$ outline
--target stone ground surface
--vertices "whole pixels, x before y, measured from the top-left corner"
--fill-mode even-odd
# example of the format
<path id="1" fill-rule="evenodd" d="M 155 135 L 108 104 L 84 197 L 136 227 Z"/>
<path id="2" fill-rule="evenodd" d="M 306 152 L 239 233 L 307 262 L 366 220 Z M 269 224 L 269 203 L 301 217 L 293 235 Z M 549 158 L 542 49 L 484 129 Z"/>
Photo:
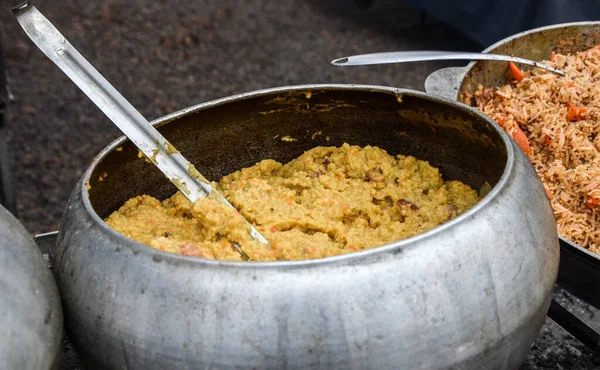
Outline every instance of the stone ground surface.
<path id="1" fill-rule="evenodd" d="M 191 105 L 234 94 L 269 87 L 309 83 L 355 83 L 388 85 L 422 90 L 425 77 L 435 69 L 458 64 L 439 62 L 342 69 L 328 66 L 329 60 L 344 55 L 380 51 L 428 49 L 478 50 L 483 49 L 456 32 L 398 1 L 376 0 L 368 10 L 360 9 L 354 2 L 339 0 L 255 0 L 251 1 L 219 0 L 192 1 L 160 0 L 151 1 L 129 0 L 84 1 L 80 0 L 39 0 L 34 3 L 71 42 L 149 120 Z M 11 149 L 18 202 L 19 218 L 30 232 L 38 233 L 57 229 L 70 192 L 92 158 L 111 141 L 119 136 L 117 129 L 103 115 L 26 37 L 8 10 L 18 0 L 0 0 L 0 32 L 5 50 L 8 78 L 14 99 L 8 114 L 8 144 Z M 600 369 L 600 359 L 549 319 L 522 369 Z M 599 313 L 560 291 L 559 299 L 600 329 Z M 62 369 L 79 369 L 76 357 L 68 350 Z"/>

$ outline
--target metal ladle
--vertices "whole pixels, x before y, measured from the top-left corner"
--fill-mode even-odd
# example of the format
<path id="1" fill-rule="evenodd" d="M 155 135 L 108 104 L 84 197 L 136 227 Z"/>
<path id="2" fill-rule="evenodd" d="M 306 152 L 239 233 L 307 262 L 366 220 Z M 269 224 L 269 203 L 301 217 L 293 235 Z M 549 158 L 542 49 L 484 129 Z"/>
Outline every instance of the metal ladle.
<path id="1" fill-rule="evenodd" d="M 223 204 L 235 209 L 222 195 L 218 193 L 202 175 L 116 90 L 65 38 L 31 3 L 27 1 L 12 9 L 15 16 L 27 34 L 44 54 L 58 66 L 140 150 L 191 202 L 210 195 Z M 250 237 L 270 248 L 268 241 L 243 217 L 249 229 Z M 232 243 L 237 250 L 245 259 L 250 259 L 236 243 Z"/>
<path id="2" fill-rule="evenodd" d="M 438 60 L 483 60 L 506 61 L 529 65 L 544 69 L 559 75 L 564 76 L 564 72 L 558 69 L 551 67 L 539 62 L 523 58 L 497 54 L 491 54 L 471 52 L 437 51 L 399 51 L 395 52 L 389 52 L 365 54 L 350 56 L 336 59 L 330 62 L 334 66 L 353 66 L 383 64 L 411 62 Z"/>

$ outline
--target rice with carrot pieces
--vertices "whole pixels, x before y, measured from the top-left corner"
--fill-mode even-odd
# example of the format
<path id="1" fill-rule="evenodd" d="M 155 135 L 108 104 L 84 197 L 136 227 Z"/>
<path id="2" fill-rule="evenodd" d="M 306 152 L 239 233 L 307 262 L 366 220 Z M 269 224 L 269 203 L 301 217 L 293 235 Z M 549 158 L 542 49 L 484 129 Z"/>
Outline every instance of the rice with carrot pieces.
<path id="1" fill-rule="evenodd" d="M 522 76 L 511 66 L 510 70 L 515 81 L 495 89 L 480 86 L 474 95 L 476 107 L 495 120 L 509 133 L 528 156 L 545 186 L 551 201 L 560 234 L 596 254 L 600 254 L 600 80 L 600 46 L 572 55 L 552 54 L 546 64 L 564 71 L 566 75 L 560 76 L 539 68 L 531 71 L 522 72 Z"/>

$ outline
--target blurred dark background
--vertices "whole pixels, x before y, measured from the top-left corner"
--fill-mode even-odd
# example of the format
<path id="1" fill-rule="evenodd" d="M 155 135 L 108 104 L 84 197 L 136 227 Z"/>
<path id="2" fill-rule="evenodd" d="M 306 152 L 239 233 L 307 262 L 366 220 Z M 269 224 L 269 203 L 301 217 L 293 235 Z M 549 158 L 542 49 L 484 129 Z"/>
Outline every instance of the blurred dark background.
<path id="1" fill-rule="evenodd" d="M 465 0 L 457 1 L 435 0 L 408 0 L 408 2 L 422 9 L 433 16 L 463 32 L 473 40 L 486 47 L 504 38 L 525 30 L 554 24 L 581 21 L 591 21 L 600 19 L 600 0 Z M 380 0 L 356 0 L 367 6 L 372 2 Z"/>
<path id="2" fill-rule="evenodd" d="M 137 0 L 40 0 L 32 2 L 100 72 L 149 120 L 195 104 L 230 95 L 263 88 L 305 83 L 352 83 L 385 85 L 422 90 L 427 74 L 445 66 L 466 64 L 462 62 L 435 62 L 348 68 L 331 67 L 328 62 L 336 57 L 369 52 L 433 49 L 478 51 L 503 37 L 543 23 L 543 12 L 529 6 L 527 1 L 487 1 L 465 0 L 460 2 L 371 0 L 206 0 L 202 1 L 162 0 L 147 1 Z M 58 229 L 63 210 L 73 186 L 94 156 L 120 134 L 111 122 L 29 41 L 9 10 L 19 0 L 0 0 L 0 38 L 4 52 L 5 70 L 10 93 L 1 94 L 9 101 L 4 115 L 5 129 L 0 128 L 0 141 L 5 138 L 10 155 L 2 155 L 0 142 L 0 165 L 10 158 L 18 217 L 32 234 Z M 549 319 L 522 369 L 600 369 L 600 360 Z M 592 17 L 594 13 L 578 5 L 582 1 L 534 0 L 536 4 L 572 5 L 568 17 Z M 569 301 L 589 319 L 595 314 L 564 292 L 560 302 Z M 63 369 L 78 368 L 69 355 Z"/>

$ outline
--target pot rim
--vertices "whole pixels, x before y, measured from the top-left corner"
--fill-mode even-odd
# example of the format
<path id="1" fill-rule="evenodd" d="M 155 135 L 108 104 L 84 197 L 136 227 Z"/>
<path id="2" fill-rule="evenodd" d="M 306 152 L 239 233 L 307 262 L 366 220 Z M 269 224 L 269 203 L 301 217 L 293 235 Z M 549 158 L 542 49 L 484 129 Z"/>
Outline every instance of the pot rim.
<path id="1" fill-rule="evenodd" d="M 87 187 L 94 169 L 108 154 L 128 140 L 124 135 L 115 140 L 104 148 L 91 162 L 78 184 L 84 207 L 93 222 L 112 238 L 124 240 L 125 245 L 133 250 L 135 255 L 144 254 L 160 258 L 160 260 L 180 264 L 184 263 L 206 267 L 255 268 L 298 268 L 349 262 L 395 251 L 397 253 L 408 248 L 417 246 L 420 242 L 459 225 L 479 212 L 496 198 L 504 189 L 514 168 L 515 156 L 514 148 L 508 136 L 495 121 L 468 105 L 415 90 L 375 85 L 341 84 L 303 84 L 277 87 L 257 90 L 238 94 L 194 105 L 153 120 L 151 124 L 157 127 L 201 110 L 218 106 L 231 102 L 264 96 L 280 92 L 301 91 L 321 89 L 330 90 L 362 91 L 386 93 L 394 96 L 408 95 L 434 102 L 449 104 L 465 111 L 472 115 L 484 120 L 499 134 L 507 152 L 506 163 L 500 179 L 490 192 L 473 207 L 457 217 L 427 231 L 408 238 L 365 250 L 361 251 L 315 259 L 303 260 L 267 261 L 243 261 L 215 260 L 193 257 L 159 250 L 125 236 L 110 228 L 96 212 L 91 204 Z"/>

